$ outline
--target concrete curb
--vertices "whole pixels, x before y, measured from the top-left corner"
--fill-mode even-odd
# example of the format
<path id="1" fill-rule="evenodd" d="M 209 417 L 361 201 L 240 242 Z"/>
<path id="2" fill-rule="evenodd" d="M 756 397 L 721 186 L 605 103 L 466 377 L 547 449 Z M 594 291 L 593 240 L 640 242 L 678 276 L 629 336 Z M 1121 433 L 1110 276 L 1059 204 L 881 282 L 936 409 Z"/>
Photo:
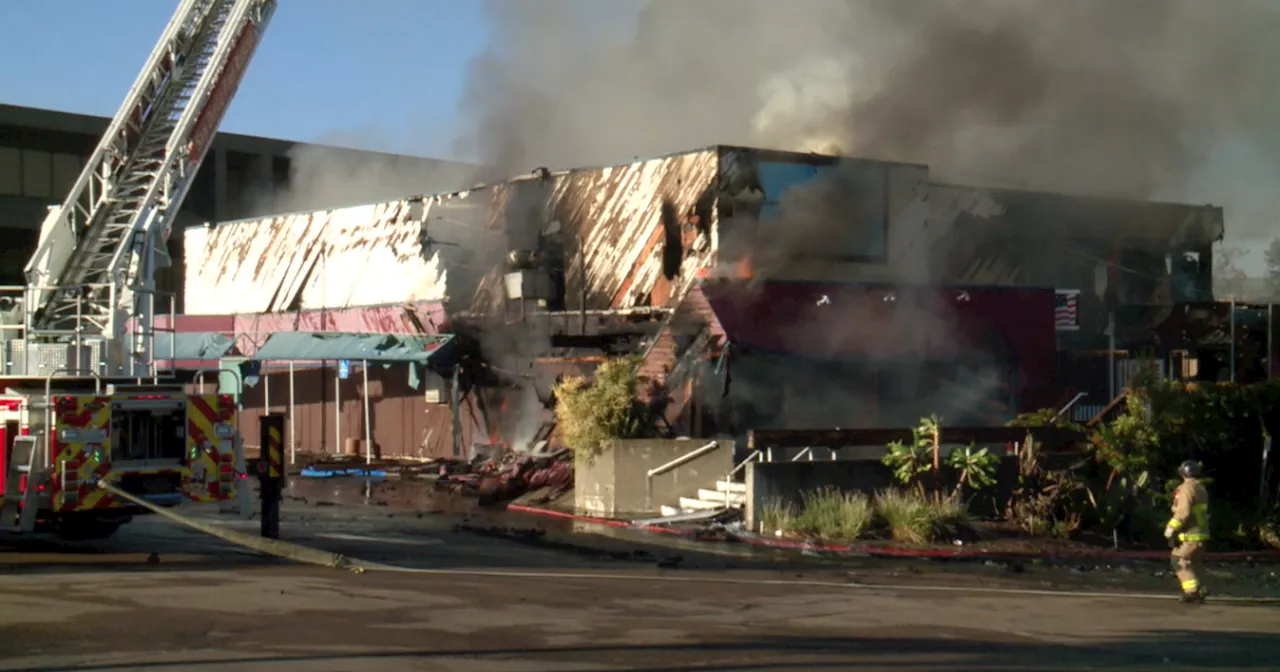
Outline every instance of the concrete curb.
<path id="1" fill-rule="evenodd" d="M 987 551 L 955 549 L 919 549 L 899 548 L 869 544 L 832 544 L 784 539 L 775 539 L 749 534 L 729 534 L 729 540 L 761 547 L 791 550 L 804 550 L 827 553 L 888 558 L 948 559 L 961 560 L 1135 560 L 1167 561 L 1170 553 L 1157 551 L 1110 551 L 1103 549 L 1053 553 L 1042 553 L 1007 551 Z M 653 525 L 637 525 L 624 521 L 586 516 L 522 505 L 507 505 L 507 511 L 564 519 L 593 524 L 687 537 L 697 537 L 696 532 Z M 1280 551 L 1265 551 L 1252 551 L 1211 552 L 1202 556 L 1207 560 L 1230 561 L 1280 561 Z"/>
<path id="2" fill-rule="evenodd" d="M 676 529 L 653 525 L 639 525 L 625 521 L 573 514 L 554 510 L 528 506 L 511 504 L 504 507 L 509 511 L 547 517 L 571 520 L 575 522 L 581 522 L 600 525 L 618 529 L 632 529 L 647 532 L 695 538 L 696 534 L 693 530 Z"/>

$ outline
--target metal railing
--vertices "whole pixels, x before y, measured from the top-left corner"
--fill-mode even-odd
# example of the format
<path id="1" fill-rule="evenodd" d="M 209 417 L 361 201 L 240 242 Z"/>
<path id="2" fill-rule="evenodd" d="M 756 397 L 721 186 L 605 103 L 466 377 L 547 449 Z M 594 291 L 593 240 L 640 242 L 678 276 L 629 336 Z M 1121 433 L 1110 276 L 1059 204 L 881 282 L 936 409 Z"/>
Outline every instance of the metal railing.
<path id="1" fill-rule="evenodd" d="M 720 447 L 719 441 L 712 441 L 701 447 L 647 471 L 646 476 L 646 505 L 651 507 L 653 494 L 653 477 L 667 472 L 715 450 Z"/>
<path id="2" fill-rule="evenodd" d="M 46 344 L 45 339 L 72 339 L 55 344 L 72 346 L 77 365 L 64 367 L 63 372 L 67 378 L 80 378 L 102 374 L 113 377 L 148 378 L 158 384 L 160 376 L 158 362 L 155 356 L 155 301 L 157 293 L 169 298 L 169 324 L 166 330 L 175 332 L 176 300 L 174 293 L 160 290 L 134 290 L 147 304 L 153 323 L 144 326 L 138 317 L 133 317 L 132 328 L 123 330 L 123 357 L 113 357 L 109 344 L 113 336 L 102 316 L 83 310 L 86 295 L 95 291 L 107 291 L 115 302 L 115 286 L 109 283 L 91 283 L 78 286 L 73 294 L 76 308 L 73 314 L 66 317 L 68 324 L 62 328 L 36 328 L 31 324 L 35 314 L 30 310 L 37 292 L 57 291 L 58 287 L 0 285 L 0 297 L 12 298 L 15 306 L 20 306 L 23 317 L 20 323 L 0 324 L 0 333 L 6 337 L 2 341 L 20 341 L 24 342 L 22 372 L 28 376 L 39 375 L 30 370 L 33 348 Z M 81 361 L 86 355 L 84 346 L 99 343 L 101 347 L 94 361 Z M 10 368 L 18 363 L 5 360 L 3 368 L 5 373 L 13 374 Z M 176 348 L 176 332 L 170 333 L 170 351 Z"/>
<path id="3" fill-rule="evenodd" d="M 1055 423 L 1074 406 L 1081 400 L 1087 396 L 1087 392 L 1079 392 L 1057 412 L 1051 421 Z"/>
<path id="4" fill-rule="evenodd" d="M 761 459 L 764 455 L 761 450 L 754 450 L 745 458 L 730 470 L 723 479 L 726 485 L 725 500 L 725 509 L 729 508 L 733 492 L 730 484 L 734 482 L 734 478 L 739 472 L 744 470 L 749 463 Z"/>
<path id="5" fill-rule="evenodd" d="M 814 461 L 814 452 L 813 447 L 805 447 L 803 450 L 790 460 L 791 462 L 799 461 L 803 458 L 807 458 L 807 461 Z M 837 459 L 837 450 L 834 448 L 826 448 L 829 452 L 829 460 L 834 461 Z"/>
<path id="6" fill-rule="evenodd" d="M 58 373 L 67 372 L 67 368 L 59 368 L 49 373 L 45 379 L 45 391 L 43 401 L 45 407 L 44 448 L 44 457 L 48 462 L 48 466 L 51 471 L 54 467 L 51 461 L 53 456 L 52 442 L 54 438 L 55 425 L 54 420 L 54 404 L 52 398 L 52 382 Z M 95 394 L 101 394 L 102 388 L 102 379 L 94 372 L 95 384 Z M 64 467 L 64 480 L 65 478 L 65 465 Z"/>
<path id="7" fill-rule="evenodd" d="M 731 481 L 733 477 L 746 468 L 747 464 L 764 456 L 760 450 L 755 450 L 739 463 L 727 474 L 726 479 L 727 481 Z"/>
<path id="8" fill-rule="evenodd" d="M 659 475 L 684 464 L 712 451 L 719 447 L 719 442 L 713 441 L 699 448 L 674 459 L 658 467 L 648 470 L 647 476 L 650 480 L 655 476 Z"/>

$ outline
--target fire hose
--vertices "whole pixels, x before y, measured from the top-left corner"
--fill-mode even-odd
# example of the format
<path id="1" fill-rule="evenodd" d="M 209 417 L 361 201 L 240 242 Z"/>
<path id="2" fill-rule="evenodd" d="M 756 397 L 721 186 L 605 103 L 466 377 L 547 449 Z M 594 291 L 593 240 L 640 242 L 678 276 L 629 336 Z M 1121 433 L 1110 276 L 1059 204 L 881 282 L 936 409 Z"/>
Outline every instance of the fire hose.
<path id="1" fill-rule="evenodd" d="M 358 573 L 375 566 L 371 563 L 356 561 L 340 554 L 332 553 L 278 540 L 257 537 L 192 519 L 156 505 L 122 489 L 104 479 L 99 481 L 99 487 L 114 496 L 123 499 L 163 517 L 201 532 L 266 554 L 298 562 L 331 568 L 351 570 Z"/>
<path id="2" fill-rule="evenodd" d="M 1159 594 L 1093 592 L 1034 589 L 946 586 L 912 586 L 787 579 L 749 579 L 662 575 L 531 571 L 447 569 L 435 568 L 407 568 L 366 561 L 277 540 L 257 537 L 201 522 L 165 509 L 121 489 L 114 484 L 101 479 L 99 487 L 114 495 L 168 519 L 209 535 L 270 555 L 297 562 L 360 573 L 371 571 L 440 575 L 525 578 L 607 580 L 709 583 L 737 585 L 775 585 L 820 587 L 844 589 L 873 589 L 936 592 L 971 592 L 993 594 L 1092 597 L 1103 598 L 1176 599 L 1176 596 Z M 1273 598 L 1224 597 L 1213 597 L 1215 602 L 1254 604 L 1275 603 Z"/>

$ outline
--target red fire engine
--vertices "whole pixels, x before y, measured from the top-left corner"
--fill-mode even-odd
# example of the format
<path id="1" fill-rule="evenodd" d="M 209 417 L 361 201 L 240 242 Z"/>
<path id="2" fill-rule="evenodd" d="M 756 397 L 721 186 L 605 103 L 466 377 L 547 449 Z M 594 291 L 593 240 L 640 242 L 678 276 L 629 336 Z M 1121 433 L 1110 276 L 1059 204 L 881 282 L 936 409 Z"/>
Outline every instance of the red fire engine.
<path id="1" fill-rule="evenodd" d="M 47 530 L 71 539 L 107 537 L 141 510 L 97 487 L 103 479 L 136 496 L 166 507 L 184 501 L 229 501 L 236 497 L 244 469 L 235 400 L 229 396 L 188 392 L 162 378 L 155 356 L 156 270 L 168 264 L 167 242 L 174 220 L 275 7 L 275 0 L 182 0 L 127 97 L 62 204 L 51 208 L 43 223 L 37 250 L 25 268 L 26 286 L 0 289 L 0 392 L 0 531 L 21 533 Z"/>

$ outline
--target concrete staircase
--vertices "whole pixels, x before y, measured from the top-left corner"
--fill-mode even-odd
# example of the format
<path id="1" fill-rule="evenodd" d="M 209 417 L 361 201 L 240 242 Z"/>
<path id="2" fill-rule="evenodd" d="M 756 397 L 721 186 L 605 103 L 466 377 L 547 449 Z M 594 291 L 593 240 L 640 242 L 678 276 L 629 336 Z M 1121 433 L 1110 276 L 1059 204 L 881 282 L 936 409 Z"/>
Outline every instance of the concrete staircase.
<path id="1" fill-rule="evenodd" d="M 697 498 L 681 497 L 677 506 L 661 506 L 661 514 L 666 517 L 701 512 L 719 511 L 730 508 L 741 508 L 745 506 L 746 498 L 746 484 L 732 481 L 722 480 L 716 482 L 715 489 L 699 489 Z"/>

